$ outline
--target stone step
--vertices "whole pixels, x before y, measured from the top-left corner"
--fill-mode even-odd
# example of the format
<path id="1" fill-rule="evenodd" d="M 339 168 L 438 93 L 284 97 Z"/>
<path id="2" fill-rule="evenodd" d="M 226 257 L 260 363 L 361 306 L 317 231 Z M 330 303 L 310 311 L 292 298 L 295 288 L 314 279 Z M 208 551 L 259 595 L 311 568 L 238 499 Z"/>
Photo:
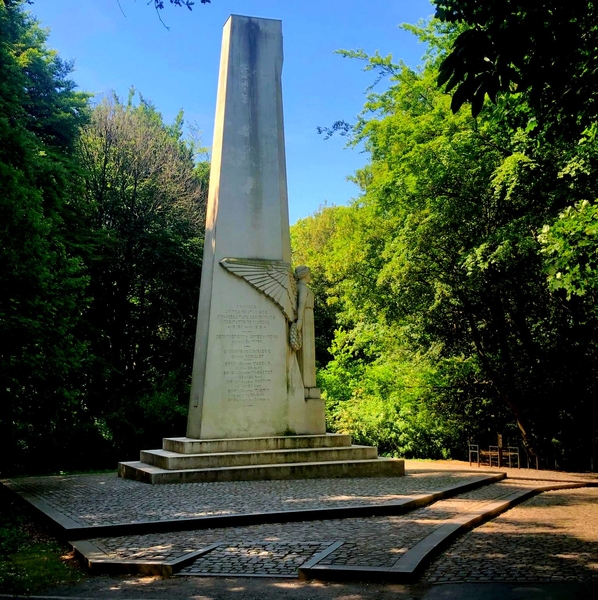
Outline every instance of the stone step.
<path id="1" fill-rule="evenodd" d="M 243 466 L 252 465 L 264 465 L 307 462 L 316 463 L 328 461 L 367 460 L 377 459 L 377 447 L 352 445 L 347 447 L 319 448 L 303 448 L 288 450 L 270 450 L 255 452 L 235 452 L 192 454 L 184 454 L 162 450 L 155 450 L 141 451 L 140 458 L 141 462 L 167 470 L 199 469 Z"/>
<path id="2" fill-rule="evenodd" d="M 326 434 L 318 435 L 278 436 L 268 437 L 201 440 L 186 437 L 168 438 L 163 439 L 163 450 L 184 454 L 191 454 L 235 452 L 255 452 L 273 450 L 285 450 L 305 448 L 315 448 L 346 447 L 351 445 L 351 436 L 347 434 Z"/>
<path id="3" fill-rule="evenodd" d="M 404 475 L 404 459 L 378 458 L 370 460 L 360 460 L 294 463 L 267 465 L 255 465 L 206 469 L 167 470 L 138 461 L 118 463 L 118 475 L 122 477 L 152 484 L 192 483 L 203 482 L 236 481 L 289 479 L 377 477 L 394 477 Z"/>

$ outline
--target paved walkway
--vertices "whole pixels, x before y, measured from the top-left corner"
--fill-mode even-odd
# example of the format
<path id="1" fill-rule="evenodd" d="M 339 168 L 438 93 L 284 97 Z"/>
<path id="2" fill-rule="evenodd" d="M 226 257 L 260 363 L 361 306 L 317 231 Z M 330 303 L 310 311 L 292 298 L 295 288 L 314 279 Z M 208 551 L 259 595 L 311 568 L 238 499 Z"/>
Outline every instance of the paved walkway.
<path id="1" fill-rule="evenodd" d="M 278 564 L 276 574 L 297 576 L 296 570 L 290 574 L 288 564 L 297 552 L 297 543 L 306 544 L 306 549 L 300 554 L 303 559 L 307 559 L 324 547 L 328 547 L 340 540 L 344 544 L 319 563 L 328 565 L 392 566 L 400 556 L 429 534 L 443 522 L 465 512 L 470 512 L 492 501 L 506 496 L 516 491 L 536 487 L 537 481 L 507 481 L 484 487 L 403 515 L 278 523 L 214 529 L 92 539 L 90 541 L 112 559 L 172 560 L 216 543 L 222 543 L 222 547 L 199 558 L 181 574 L 231 573 L 240 574 L 245 572 L 246 554 L 253 552 L 252 574 L 266 574 L 273 571 L 273 563 Z M 225 570 L 223 564 L 234 565 L 234 570 Z M 221 562 L 225 554 L 227 561 Z"/>
<path id="2" fill-rule="evenodd" d="M 411 474 L 416 473 L 421 474 L 425 473 L 458 472 L 467 472 L 474 473 L 478 472 L 491 473 L 496 473 L 501 472 L 506 473 L 508 478 L 519 478 L 543 480 L 558 481 L 569 481 L 593 483 L 598 483 L 598 473 L 577 473 L 558 471 L 528 469 L 526 468 L 491 467 L 485 466 L 477 467 L 476 462 L 471 465 L 467 461 L 447 460 L 405 460 L 405 469 Z"/>
<path id="3" fill-rule="evenodd" d="M 223 482 L 153 485 L 118 478 L 115 474 L 24 478 L 11 480 L 11 487 L 20 494 L 40 499 L 77 525 L 95 526 L 244 514 L 389 504 L 414 495 L 427 493 L 472 481 L 484 473 L 453 470 L 431 471 L 411 472 L 409 477 L 382 478 L 293 480 L 237 482 Z"/>
<path id="4" fill-rule="evenodd" d="M 170 531 L 150 534 L 95 537 L 83 543 L 105 562 L 178 565 L 179 577 L 200 575 L 204 576 L 297 578 L 298 568 L 316 564 L 320 568 L 360 573 L 389 571 L 445 528 L 468 515 L 480 513 L 502 500 L 559 482 L 596 483 L 598 476 L 512 469 L 505 469 L 511 478 L 456 495 L 404 514 L 313 519 L 239 526 L 206 528 L 198 531 Z M 489 470 L 454 462 L 407 461 L 407 476 L 402 478 L 349 479 L 219 483 L 151 486 L 106 475 L 13 479 L 11 488 L 56 512 L 63 520 L 86 526 L 96 526 L 262 513 L 372 507 L 372 512 L 382 506 L 392 508 L 398 501 L 473 482 Z M 494 581 L 562 581 L 595 582 L 598 577 L 598 488 L 582 488 L 543 493 L 463 536 L 426 570 L 423 579 L 431 584 Z M 506 471 L 492 468 L 493 474 Z"/>
<path id="5" fill-rule="evenodd" d="M 598 487 L 551 491 L 533 498 L 461 537 L 449 548 L 426 570 L 423 579 L 435 583 L 506 581 L 530 582 L 535 581 L 593 581 L 598 583 Z"/>

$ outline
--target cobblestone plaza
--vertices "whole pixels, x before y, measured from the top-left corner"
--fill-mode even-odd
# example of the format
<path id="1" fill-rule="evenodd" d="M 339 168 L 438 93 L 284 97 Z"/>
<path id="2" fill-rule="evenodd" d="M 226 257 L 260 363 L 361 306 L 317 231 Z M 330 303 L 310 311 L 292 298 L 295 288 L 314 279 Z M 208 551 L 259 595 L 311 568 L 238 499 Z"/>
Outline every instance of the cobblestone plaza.
<path id="1" fill-rule="evenodd" d="M 301 567 L 317 565 L 321 572 L 389 573 L 450 525 L 469 515 L 480 514 L 500 502 L 519 495 L 527 500 L 458 537 L 439 554 L 436 548 L 429 556 L 427 568 L 420 574 L 423 581 L 438 583 L 500 581 L 598 581 L 598 490 L 595 477 L 515 469 L 483 471 L 463 463 L 409 461 L 407 477 L 213 483 L 154 486 L 106 475 L 24 478 L 7 482 L 11 489 L 60 522 L 83 527 L 86 548 L 93 548 L 94 558 L 105 564 L 132 565 L 177 565 L 176 576 L 228 576 L 297 578 Z M 97 536 L 97 527 L 139 524 L 139 534 Z M 447 497 L 401 512 L 395 509 L 404 502 L 441 492 Z M 212 517 L 248 517 L 248 524 L 232 526 L 213 526 Z M 164 531 L 144 531 L 154 523 L 167 524 Z M 508 477 L 498 482 L 496 476 L 503 471 Z M 547 489 L 583 485 L 572 489 Z M 356 517 L 347 510 L 360 510 Z"/>

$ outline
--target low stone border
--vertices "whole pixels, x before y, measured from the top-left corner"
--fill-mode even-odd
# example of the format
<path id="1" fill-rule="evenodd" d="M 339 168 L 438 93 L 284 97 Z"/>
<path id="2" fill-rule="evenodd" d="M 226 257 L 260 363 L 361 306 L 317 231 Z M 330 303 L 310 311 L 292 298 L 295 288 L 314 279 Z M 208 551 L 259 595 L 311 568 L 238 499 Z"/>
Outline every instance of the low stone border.
<path id="1" fill-rule="evenodd" d="M 554 479 L 547 477 L 549 478 L 542 478 L 543 481 L 554 481 L 555 483 L 572 484 L 581 484 L 581 487 L 598 487 L 598 481 L 590 481 L 592 480 L 585 481 L 577 479 Z M 509 475 L 507 479 L 512 480 L 535 481 L 539 479 L 537 478 L 527 476 Z"/>
<path id="2" fill-rule="evenodd" d="M 344 541 L 337 541 L 323 551 L 315 555 L 300 568 L 310 569 L 314 566 L 320 561 L 328 556 L 336 550 L 343 545 Z"/>
<path id="3" fill-rule="evenodd" d="M 176 559 L 168 561 L 134 560 L 124 560 L 112 559 L 95 545 L 87 541 L 75 541 L 70 543 L 77 557 L 86 568 L 94 573 L 127 574 L 154 575 L 169 577 L 202 556 L 222 545 L 221 543 L 212 544 L 206 547 L 189 553 Z"/>
<path id="4" fill-rule="evenodd" d="M 130 523 L 85 526 L 64 515 L 36 496 L 19 492 L 10 481 L 1 481 L 3 488 L 9 490 L 24 500 L 50 521 L 59 536 L 73 541 L 100 537 L 112 537 L 182 531 L 276 523 L 394 515 L 398 515 L 471 490 L 505 479 L 506 473 L 493 473 L 483 475 L 469 482 L 455 485 L 436 492 L 412 496 L 396 502 L 377 505 L 368 505 L 345 507 L 323 508 L 268 512 L 259 512 L 234 515 L 211 516 L 179 519 L 165 519 L 157 521 L 141 521 Z"/>
<path id="5" fill-rule="evenodd" d="M 2 485 L 1 492 L 7 491 L 24 501 L 32 508 L 36 509 L 36 514 L 45 517 L 46 523 L 50 524 L 55 532 L 59 535 L 71 531 L 75 531 L 82 527 L 79 523 L 57 510 L 40 498 L 34 495 L 20 492 L 16 489 L 10 481 L 3 479 L 0 483 Z"/>
<path id="6" fill-rule="evenodd" d="M 434 531 L 409 550 L 391 567 L 378 567 L 351 565 L 319 565 L 318 563 L 323 557 L 313 559 L 299 568 L 299 578 L 305 580 L 314 579 L 324 581 L 358 581 L 411 582 L 418 578 L 425 566 L 459 535 L 501 514 L 517 504 L 546 491 L 589 487 L 587 483 L 573 483 L 569 482 L 541 486 L 528 490 L 522 490 L 514 493 L 502 500 L 490 502 L 477 511 L 469 512 L 446 521 Z"/>

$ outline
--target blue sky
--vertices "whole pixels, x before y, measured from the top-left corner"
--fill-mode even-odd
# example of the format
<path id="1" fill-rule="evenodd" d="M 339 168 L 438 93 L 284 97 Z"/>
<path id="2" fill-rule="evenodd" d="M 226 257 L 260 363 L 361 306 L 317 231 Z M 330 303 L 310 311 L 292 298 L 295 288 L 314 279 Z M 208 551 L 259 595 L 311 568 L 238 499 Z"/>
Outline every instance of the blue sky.
<path id="1" fill-rule="evenodd" d="M 35 0 L 30 11 L 51 31 L 48 44 L 64 58 L 76 62 L 73 78 L 81 89 L 102 95 L 112 90 L 124 98 L 132 84 L 162 112 L 169 123 L 182 107 L 187 123 L 194 123 L 201 129 L 204 146 L 211 147 L 222 27 L 230 13 L 279 19 L 283 22 L 284 47 L 283 90 L 290 218 L 291 223 L 314 212 L 322 204 L 343 204 L 358 194 L 357 188 L 345 178 L 366 162 L 366 156 L 357 149 L 346 149 L 343 138 L 323 139 L 316 131 L 316 126 L 327 126 L 339 119 L 352 121 L 362 108 L 365 98 L 364 91 L 374 78 L 373 73 L 363 73 L 361 63 L 334 54 L 334 49 L 363 49 L 369 53 L 391 54 L 413 66 L 418 65 L 425 50 L 413 36 L 398 28 L 401 23 L 413 23 L 434 13 L 432 5 L 426 0 L 216 0 L 207 5 L 196 4 L 192 11 L 168 6 L 160 13 L 169 30 L 161 24 L 153 8 L 143 0 Z"/>

